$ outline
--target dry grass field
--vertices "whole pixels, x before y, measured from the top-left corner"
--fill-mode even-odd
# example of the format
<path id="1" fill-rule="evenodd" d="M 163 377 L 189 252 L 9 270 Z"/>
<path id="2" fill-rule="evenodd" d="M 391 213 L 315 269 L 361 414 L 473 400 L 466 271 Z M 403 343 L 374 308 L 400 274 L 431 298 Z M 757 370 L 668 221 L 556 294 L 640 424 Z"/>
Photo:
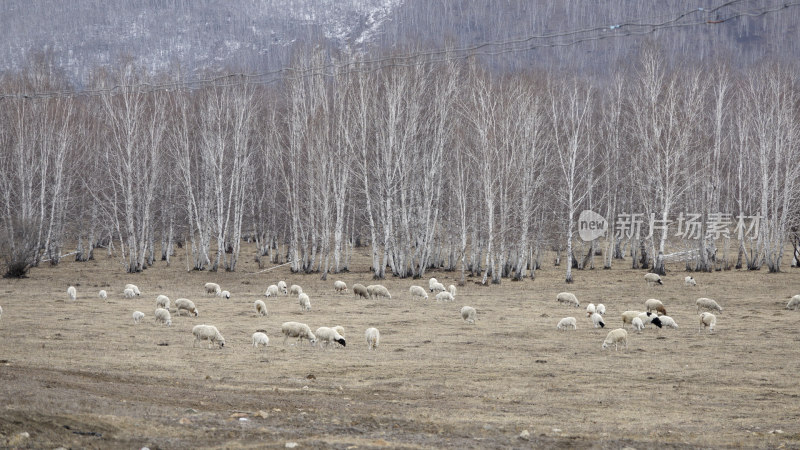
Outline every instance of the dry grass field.
<path id="1" fill-rule="evenodd" d="M 392 300 L 363 300 L 333 293 L 333 280 L 371 285 L 364 256 L 358 272 L 329 276 L 291 274 L 286 266 L 259 275 L 250 255 L 237 273 L 186 272 L 182 254 L 168 268 L 162 262 L 138 275 L 124 274 L 116 258 L 35 268 L 25 280 L 0 280 L 0 447 L 58 448 L 282 448 L 291 441 L 299 448 L 553 448 L 800 447 L 800 312 L 784 309 L 791 294 L 800 293 L 800 272 L 787 267 L 782 274 L 737 271 L 695 274 L 698 286 L 685 288 L 679 267 L 664 278 L 665 286 L 647 287 L 642 272 L 623 268 L 576 272 L 573 286 L 563 284 L 563 269 L 548 265 L 532 280 L 481 288 L 471 278 L 450 303 L 410 299 L 408 289 L 413 283 L 427 287 L 427 280 L 386 280 Z M 642 308 L 645 298 L 660 298 L 681 328 L 629 332 L 628 352 L 600 349 L 607 331 L 621 326 L 621 311 Z M 324 349 L 282 342 L 280 323 L 292 320 L 318 327 L 344 325 L 347 347 Z M 153 323 L 156 295 L 192 298 L 200 312 L 199 318 L 174 315 L 171 328 Z M 281 279 L 301 285 L 311 298 L 312 310 L 302 314 L 296 297 L 264 298 L 265 288 Z M 703 296 L 716 299 L 723 307 L 714 333 L 700 332 L 694 301 Z M 227 341 L 223 350 L 193 345 L 192 326 L 203 323 L 216 325 Z M 583 310 L 589 302 L 606 304 L 606 330 L 594 329 Z M 214 280 L 233 294 L 229 301 L 203 294 L 203 283 Z M 378 350 L 368 352 L 363 331 L 373 325 L 382 332 Z M 579 310 L 555 302 L 557 292 L 573 291 L 582 302 Z M 266 329 L 271 344 L 264 350 L 253 349 L 250 336 L 257 329 Z M 458 312 L 463 305 L 475 306 L 479 314 L 475 326 L 463 322 Z M 566 315 L 578 318 L 578 330 L 558 333 L 555 324 Z M 126 300 L 121 293 L 126 283 L 138 284 L 142 297 Z M 270 315 L 257 318 L 252 305 L 255 299 L 265 299 Z M 444 285 L 454 284 L 457 273 L 433 272 Z M 67 302 L 67 286 L 77 286 L 78 301 Z M 136 326 L 130 316 L 137 309 L 147 316 Z M 110 292 L 107 303 L 97 297 L 100 288 Z"/>

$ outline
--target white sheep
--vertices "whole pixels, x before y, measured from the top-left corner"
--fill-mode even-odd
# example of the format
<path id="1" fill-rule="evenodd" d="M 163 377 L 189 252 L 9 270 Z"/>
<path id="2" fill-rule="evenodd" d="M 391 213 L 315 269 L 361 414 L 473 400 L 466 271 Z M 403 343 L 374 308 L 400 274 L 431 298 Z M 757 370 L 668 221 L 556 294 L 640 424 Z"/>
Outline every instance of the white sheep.
<path id="1" fill-rule="evenodd" d="M 372 285 L 367 287 L 368 292 L 370 293 L 370 297 L 379 298 L 377 297 L 382 297 L 392 299 L 391 295 L 386 287 L 382 285 Z"/>
<path id="2" fill-rule="evenodd" d="M 269 345 L 269 339 L 267 335 L 263 332 L 255 332 L 252 336 L 253 347 L 257 349 L 260 345 L 265 347 Z"/>
<path id="3" fill-rule="evenodd" d="M 220 333 L 216 327 L 212 325 L 204 325 L 197 325 L 192 328 L 192 334 L 194 335 L 195 339 L 192 346 L 194 347 L 196 343 L 206 340 L 209 341 L 209 349 L 218 344 L 220 348 L 224 347 L 225 343 L 224 337 Z"/>
<path id="4" fill-rule="evenodd" d="M 601 315 L 595 312 L 590 317 L 594 325 L 594 328 L 599 328 L 597 327 L 604 328 L 605 324 Z"/>
<path id="5" fill-rule="evenodd" d="M 431 292 L 441 292 L 446 291 L 446 290 L 443 284 L 438 282 L 436 282 L 430 287 Z"/>
<path id="6" fill-rule="evenodd" d="M 436 298 L 437 302 L 444 301 L 453 301 L 454 297 L 449 292 L 445 291 L 442 291 L 436 294 Z"/>
<path id="7" fill-rule="evenodd" d="M 429 288 L 431 292 L 433 292 L 435 283 L 436 284 L 438 284 L 438 280 L 437 279 L 432 277 L 432 278 L 429 279 Z"/>
<path id="8" fill-rule="evenodd" d="M 369 298 L 369 292 L 366 287 L 361 284 L 355 283 L 357 284 L 354 284 L 352 289 L 353 289 L 354 296 L 364 298 Z"/>
<path id="9" fill-rule="evenodd" d="M 205 283 L 204 288 L 206 293 L 209 294 L 219 295 L 221 291 L 221 289 L 220 284 L 208 282 L 210 283 Z"/>
<path id="10" fill-rule="evenodd" d="M 134 290 L 130 288 L 126 288 L 125 290 L 124 288 L 123 294 L 125 298 L 133 298 L 137 295 L 136 294 Z"/>
<path id="11" fill-rule="evenodd" d="M 99 298 L 106 301 L 108 296 L 106 291 L 104 290 L 100 290 L 98 294 Z"/>
<path id="12" fill-rule="evenodd" d="M 710 333 L 713 333 L 716 322 L 716 316 L 709 312 L 703 312 L 700 316 L 700 327 L 698 332 L 702 332 L 703 328 L 708 327 Z"/>
<path id="13" fill-rule="evenodd" d="M 663 327 L 670 327 L 678 330 L 678 326 L 674 319 L 669 316 L 663 315 L 658 317 Z"/>
<path id="14" fill-rule="evenodd" d="M 326 347 L 331 342 L 336 342 L 342 346 L 346 346 L 346 342 L 344 338 L 338 331 L 333 328 L 327 327 L 319 327 L 315 333 L 317 340 L 325 343 Z"/>
<path id="15" fill-rule="evenodd" d="M 276 285 L 269 285 L 264 295 L 267 297 L 277 297 L 279 294 L 279 287 Z"/>
<path id="16" fill-rule="evenodd" d="M 633 318 L 638 317 L 641 312 L 637 311 L 630 310 L 628 311 L 624 311 L 621 315 L 623 323 L 623 325 L 632 323 Z"/>
<path id="17" fill-rule="evenodd" d="M 667 313 L 662 302 L 660 300 L 651 298 L 645 301 L 645 307 L 646 311 L 656 311 L 660 315 L 666 315 Z"/>
<path id="18" fill-rule="evenodd" d="M 610 331 L 604 341 L 601 348 L 604 349 L 609 348 L 610 344 L 615 344 L 615 351 L 618 351 L 618 344 L 624 344 L 625 351 L 627 351 L 627 331 L 621 328 Z"/>
<path id="19" fill-rule="evenodd" d="M 230 299 L 231 295 L 229 291 L 225 290 L 222 290 L 218 295 L 218 296 L 226 299 Z"/>
<path id="20" fill-rule="evenodd" d="M 302 311 L 309 311 L 311 310 L 311 306 L 310 299 L 308 295 L 304 293 L 300 293 L 299 297 L 299 302 Z"/>
<path id="21" fill-rule="evenodd" d="M 170 308 L 170 299 L 165 295 L 159 295 L 156 299 L 156 307 L 164 308 L 165 309 L 169 310 Z"/>
<path id="22" fill-rule="evenodd" d="M 334 291 L 338 293 L 346 292 L 348 290 L 347 287 L 346 283 L 340 280 L 338 280 L 334 282 Z"/>
<path id="23" fill-rule="evenodd" d="M 289 293 L 293 295 L 298 295 L 302 293 L 304 293 L 303 292 L 302 288 L 298 285 L 292 285 L 289 290 Z"/>
<path id="24" fill-rule="evenodd" d="M 560 330 L 566 330 L 570 328 L 574 330 L 578 329 L 577 328 L 577 322 L 575 318 L 576 317 L 565 317 L 560 320 L 557 325 L 557 329 Z"/>
<path id="25" fill-rule="evenodd" d="M 160 322 L 168 326 L 172 325 L 170 313 L 167 309 L 161 308 L 157 308 L 154 313 L 155 319 L 156 324 Z"/>
<path id="26" fill-rule="evenodd" d="M 687 276 L 684 278 L 684 282 L 685 286 L 696 286 L 696 280 L 691 276 Z"/>
<path id="27" fill-rule="evenodd" d="M 142 295 L 137 285 L 131 284 L 126 284 L 125 287 L 125 289 L 132 289 L 134 292 L 136 296 Z"/>
<path id="28" fill-rule="evenodd" d="M 457 292 L 456 286 L 451 284 L 448 288 L 449 293 L 454 297 L 456 296 L 456 292 Z"/>
<path id="29" fill-rule="evenodd" d="M 427 300 L 428 299 L 428 295 L 426 291 L 421 286 L 417 286 L 415 285 L 410 287 L 409 291 L 412 297 L 422 297 Z"/>
<path id="30" fill-rule="evenodd" d="M 645 326 L 642 320 L 642 319 L 637 316 L 638 317 L 634 317 L 631 324 L 633 329 L 640 333 Z"/>
<path id="31" fill-rule="evenodd" d="M 267 314 L 267 308 L 265 303 L 261 300 L 256 300 L 254 303 L 254 308 L 256 312 L 257 315 L 262 316 L 266 316 Z"/>
<path id="32" fill-rule="evenodd" d="M 464 306 L 461 310 L 461 316 L 463 320 L 470 324 L 474 324 L 476 319 L 476 311 L 474 307 L 468 306 Z"/>
<path id="33" fill-rule="evenodd" d="M 662 328 L 662 324 L 658 316 L 648 311 L 649 312 L 643 312 L 639 313 L 638 318 L 643 321 L 644 326 L 651 323 L 659 328 Z"/>
<path id="34" fill-rule="evenodd" d="M 175 301 L 175 304 L 178 315 L 185 311 L 195 316 L 199 316 L 199 313 L 195 305 L 190 299 L 180 298 Z"/>
<path id="35" fill-rule="evenodd" d="M 143 312 L 139 311 L 134 311 L 132 315 L 134 323 L 134 324 L 138 324 L 145 316 L 145 314 Z"/>
<path id="36" fill-rule="evenodd" d="M 75 301 L 77 297 L 77 292 L 75 287 L 73 286 L 69 286 L 67 290 L 67 292 L 68 296 L 71 301 Z"/>
<path id="37" fill-rule="evenodd" d="M 288 291 L 286 282 L 282 280 L 277 283 L 277 287 L 278 287 L 280 292 L 284 295 L 288 295 Z"/>
<path id="38" fill-rule="evenodd" d="M 303 323 L 295 322 L 284 322 L 281 327 L 281 331 L 284 336 L 283 344 L 286 345 L 286 340 L 290 337 L 297 338 L 298 344 L 303 337 L 308 340 L 312 346 L 316 344 L 317 340 L 316 336 L 312 332 L 309 326 Z"/>
<path id="39" fill-rule="evenodd" d="M 366 330 L 365 335 L 366 340 L 369 350 L 374 350 L 378 347 L 380 339 L 380 333 L 377 328 L 371 327 Z"/>
<path id="40" fill-rule="evenodd" d="M 577 298 L 574 294 L 567 292 L 562 292 L 557 295 L 557 301 L 559 302 L 566 303 L 573 306 L 577 307 L 581 306 Z"/>
<path id="41" fill-rule="evenodd" d="M 652 286 L 657 284 L 659 285 L 663 285 L 663 283 L 659 275 L 654 273 L 648 273 L 643 276 L 648 284 L 648 285 Z"/>
<path id="42" fill-rule="evenodd" d="M 604 315 L 606 311 L 606 307 L 601 303 L 596 306 L 596 312 L 601 315 Z"/>
<path id="43" fill-rule="evenodd" d="M 591 317 L 592 314 L 596 313 L 596 308 L 594 304 L 593 303 L 589 303 L 591 304 L 588 304 L 586 309 L 587 317 Z"/>
<path id="44" fill-rule="evenodd" d="M 797 310 L 800 306 L 800 295 L 796 295 L 791 298 L 786 307 L 786 309 L 790 309 Z"/>
<path id="45" fill-rule="evenodd" d="M 696 302 L 697 312 L 699 313 L 701 309 L 710 310 L 715 310 L 721 313 L 722 312 L 722 308 L 717 302 L 712 299 L 708 298 L 698 298 Z"/>

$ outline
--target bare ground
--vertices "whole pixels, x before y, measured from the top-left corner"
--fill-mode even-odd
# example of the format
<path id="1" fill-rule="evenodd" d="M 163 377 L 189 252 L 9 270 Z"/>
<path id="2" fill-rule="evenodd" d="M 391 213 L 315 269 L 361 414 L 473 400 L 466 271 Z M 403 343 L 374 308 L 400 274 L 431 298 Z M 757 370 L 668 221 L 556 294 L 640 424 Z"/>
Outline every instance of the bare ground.
<path id="1" fill-rule="evenodd" d="M 800 291 L 800 275 L 794 268 L 780 274 L 736 271 L 694 274 L 699 286 L 683 287 L 684 271 L 669 272 L 661 287 L 648 288 L 640 271 L 629 270 L 625 261 L 612 270 L 576 271 L 574 285 L 563 284 L 563 268 L 548 266 L 535 279 L 482 288 L 471 279 L 459 288 L 455 302 L 413 300 L 407 290 L 413 283 L 427 288 L 427 280 L 387 279 L 392 300 L 361 300 L 333 293 L 333 280 L 373 284 L 365 267 L 321 281 L 319 274 L 291 274 L 286 267 L 257 275 L 254 263 L 246 260 L 237 273 L 187 272 L 180 254 L 169 268 L 162 262 L 140 274 L 124 275 L 116 258 L 100 260 L 33 269 L 28 280 L 0 280 L 0 447 L 159 448 L 277 448 L 294 441 L 301 448 L 442 448 L 576 447 L 581 448 L 800 447 L 800 311 L 784 310 L 790 296 Z M 631 309 L 642 310 L 645 298 L 660 298 L 680 329 L 629 331 L 629 351 L 600 350 L 607 331 L 621 326 L 620 312 Z M 347 347 L 322 350 L 281 340 L 280 323 L 290 320 L 305 322 L 311 327 L 344 325 Z M 173 327 L 153 324 L 156 295 L 191 298 L 201 311 L 198 318 L 173 315 Z M 724 307 L 715 333 L 699 332 L 694 300 L 702 296 L 714 298 Z M 311 298 L 313 311 L 302 313 L 295 297 L 264 298 L 265 287 L 281 279 L 301 285 Z M 192 326 L 202 323 L 216 325 L 227 340 L 224 349 L 193 348 Z M 606 330 L 594 329 L 582 310 L 590 302 L 607 305 Z M 204 295 L 203 283 L 214 280 L 233 293 L 230 301 Z M 381 329 L 379 350 L 367 351 L 363 330 L 371 326 Z M 271 345 L 263 351 L 251 348 L 251 335 L 256 329 L 266 329 Z M 554 301 L 560 291 L 575 292 L 582 308 L 571 308 Z M 556 332 L 556 322 L 567 315 L 578 318 L 577 331 Z M 463 304 L 478 309 L 476 325 L 465 324 L 458 313 Z M 143 293 L 139 299 L 123 299 L 124 284 L 136 283 Z M 270 315 L 257 318 L 252 307 L 254 299 L 265 299 Z M 445 285 L 453 283 L 458 273 L 432 272 Z M 66 303 L 69 284 L 78 287 L 78 301 Z M 138 309 L 148 316 L 136 326 L 130 316 Z M 107 303 L 96 297 L 101 288 L 110 292 Z M 523 429 L 530 432 L 529 440 L 518 438 Z"/>

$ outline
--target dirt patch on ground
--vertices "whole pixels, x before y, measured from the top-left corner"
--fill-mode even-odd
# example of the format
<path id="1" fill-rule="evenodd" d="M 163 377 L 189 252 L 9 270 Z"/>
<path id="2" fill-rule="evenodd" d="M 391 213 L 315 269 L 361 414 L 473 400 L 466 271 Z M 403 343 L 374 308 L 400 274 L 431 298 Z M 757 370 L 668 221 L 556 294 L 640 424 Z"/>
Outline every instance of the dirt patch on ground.
<path id="1" fill-rule="evenodd" d="M 427 288 L 427 280 L 389 279 L 382 283 L 392 292 L 392 300 L 363 300 L 333 292 L 333 280 L 373 284 L 365 267 L 321 281 L 319 274 L 296 275 L 283 268 L 257 275 L 255 265 L 243 263 L 237 273 L 187 272 L 179 255 L 170 268 L 160 263 L 140 274 L 125 275 L 114 258 L 33 269 L 28 280 L 0 280 L 0 400 L 0 446 L 111 448 L 283 447 L 293 441 L 301 448 L 453 447 L 468 448 L 555 447 L 800 447 L 800 341 L 799 312 L 784 310 L 790 296 L 800 291 L 800 273 L 722 272 L 695 275 L 698 287 L 684 287 L 682 270 L 667 274 L 662 287 L 647 287 L 642 272 L 626 268 L 576 272 L 574 285 L 563 284 L 563 268 L 546 267 L 535 279 L 482 288 L 470 279 L 451 303 L 413 299 L 407 291 L 413 283 Z M 607 330 L 621 326 L 620 312 L 642 308 L 646 298 L 659 298 L 680 329 L 646 329 L 640 335 L 630 330 L 628 352 L 600 351 Z M 314 330 L 320 326 L 344 325 L 347 346 L 322 350 L 281 340 L 280 323 L 291 320 L 307 323 Z M 178 316 L 173 308 L 173 327 L 154 324 L 153 314 L 157 294 L 193 299 L 201 313 L 199 317 Z M 714 334 L 701 333 L 694 303 L 697 297 L 715 298 L 724 308 Z M 281 279 L 301 285 L 311 298 L 312 310 L 303 314 L 295 296 L 265 299 L 265 288 Z M 203 323 L 216 325 L 227 341 L 224 349 L 193 348 L 192 326 Z M 606 330 L 594 329 L 582 309 L 590 302 L 606 304 Z M 203 283 L 214 280 L 232 293 L 230 300 L 204 295 Z M 363 330 L 378 327 L 382 338 L 378 351 L 367 351 Z M 555 302 L 557 292 L 572 291 L 582 301 L 579 310 Z M 258 329 L 266 329 L 271 346 L 259 351 L 251 346 L 251 334 Z M 555 324 L 566 315 L 578 318 L 577 331 L 556 332 Z M 477 324 L 465 324 L 458 312 L 463 305 L 477 308 Z M 135 299 L 122 298 L 124 284 L 137 283 L 143 294 Z M 252 304 L 257 298 L 267 302 L 268 317 L 257 317 Z M 444 285 L 453 284 L 457 273 L 432 272 Z M 77 302 L 66 302 L 69 284 L 78 288 Z M 130 315 L 138 309 L 147 316 L 136 326 Z M 96 296 L 101 288 L 110 292 L 107 303 Z"/>

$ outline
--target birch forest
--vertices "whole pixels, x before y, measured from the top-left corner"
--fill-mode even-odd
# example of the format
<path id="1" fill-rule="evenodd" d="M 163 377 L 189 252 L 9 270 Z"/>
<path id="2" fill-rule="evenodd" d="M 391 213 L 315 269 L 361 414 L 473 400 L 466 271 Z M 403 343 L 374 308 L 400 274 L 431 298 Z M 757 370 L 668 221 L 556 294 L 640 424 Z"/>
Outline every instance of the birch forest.
<path id="1" fill-rule="evenodd" d="M 188 256 L 186 270 L 237 271 L 242 258 L 255 258 L 261 268 L 289 262 L 293 271 L 326 275 L 349 270 L 355 247 L 368 247 L 373 277 L 423 277 L 430 269 L 458 271 L 462 280 L 473 275 L 485 284 L 534 278 L 541 265 L 559 265 L 568 283 L 582 270 L 624 266 L 664 273 L 666 263 L 678 261 L 690 272 L 744 268 L 777 272 L 797 264 L 800 158 L 800 89 L 797 64 L 775 61 L 736 69 L 718 59 L 704 64 L 675 62 L 656 46 L 647 46 L 608 77 L 527 70 L 497 73 L 473 58 L 385 60 L 381 65 L 350 59 L 333 74 L 313 69 L 330 62 L 328 54 L 308 49 L 275 83 L 252 82 L 235 76 L 200 85 L 173 83 L 174 73 L 154 75 L 132 62 L 94 75 L 90 86 L 74 87 L 52 63 L 42 60 L 0 78 L 0 92 L 10 95 L 0 99 L 0 251 L 6 276 L 21 276 L 30 267 L 71 258 L 81 261 L 110 257 L 122 271 L 139 272 L 180 252 Z M 591 209 L 608 220 L 606 235 L 589 243 L 579 237 L 578 214 Z M 622 232 L 620 217 L 640 217 L 641 233 Z M 29 92 L 48 92 L 54 95 L 30 97 Z M 691 222 L 692 234 L 679 230 Z M 736 220 L 746 217 L 744 230 Z"/>

